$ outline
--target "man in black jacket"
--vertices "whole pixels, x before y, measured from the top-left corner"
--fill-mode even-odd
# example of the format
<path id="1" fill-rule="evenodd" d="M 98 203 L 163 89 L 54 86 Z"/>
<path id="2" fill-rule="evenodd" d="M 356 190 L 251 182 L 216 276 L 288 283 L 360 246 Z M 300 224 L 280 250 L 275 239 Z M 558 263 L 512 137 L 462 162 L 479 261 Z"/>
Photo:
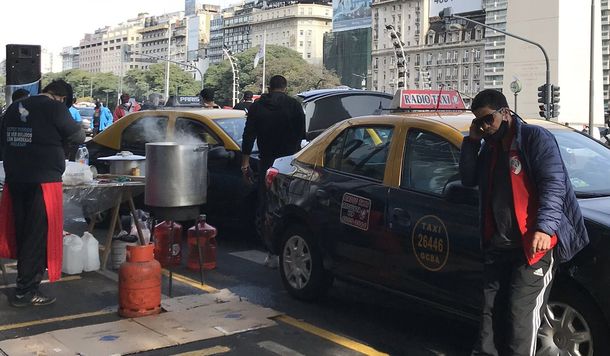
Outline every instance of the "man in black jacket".
<path id="1" fill-rule="evenodd" d="M 287 81 L 282 75 L 276 75 L 271 78 L 269 84 L 269 93 L 262 95 L 260 99 L 253 103 L 249 109 L 243 135 L 242 154 L 243 152 L 241 169 L 246 180 L 251 180 L 251 172 L 249 160 L 255 139 L 259 148 L 258 211 L 261 217 L 265 207 L 265 187 L 264 179 L 267 169 L 271 167 L 275 159 L 284 156 L 292 155 L 300 149 L 301 140 L 305 138 L 305 116 L 301 105 L 297 100 L 287 95 Z"/>
<path id="2" fill-rule="evenodd" d="M 4 168 L 6 172 L 6 181 L 0 206 L 0 252 L 0 258 L 18 259 L 15 297 L 10 301 L 14 307 L 24 307 L 32 305 L 46 305 L 54 302 L 55 298 L 44 295 L 38 290 L 44 271 L 48 268 L 49 281 L 55 281 L 61 276 L 63 215 L 62 208 L 62 175 L 65 169 L 64 148 L 65 144 L 79 144 L 85 141 L 85 133 L 81 126 L 73 120 L 68 108 L 72 103 L 72 87 L 62 80 L 55 80 L 45 87 L 41 95 L 33 96 L 14 103 L 8 108 L 2 125 L 0 138 L 4 152 Z"/>

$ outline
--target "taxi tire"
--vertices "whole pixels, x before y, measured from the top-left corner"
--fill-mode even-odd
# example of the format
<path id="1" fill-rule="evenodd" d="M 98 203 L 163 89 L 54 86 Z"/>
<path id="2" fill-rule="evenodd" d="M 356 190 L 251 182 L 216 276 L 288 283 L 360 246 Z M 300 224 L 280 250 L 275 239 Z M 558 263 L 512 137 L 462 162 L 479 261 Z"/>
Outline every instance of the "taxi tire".
<path id="1" fill-rule="evenodd" d="M 279 254 L 279 269 L 283 284 L 286 290 L 296 299 L 307 301 L 313 301 L 324 297 L 332 285 L 334 279 L 332 273 L 324 268 L 323 263 L 323 256 L 318 243 L 311 232 L 306 228 L 300 225 L 292 225 L 287 228 L 283 235 L 281 247 Z M 288 281 L 285 274 L 284 261 L 284 250 L 289 239 L 294 236 L 300 236 L 306 243 L 311 257 L 312 265 L 311 275 L 308 282 L 303 288 L 299 289 L 294 288 Z"/>
<path id="2" fill-rule="evenodd" d="M 549 304 L 554 302 L 568 305 L 582 315 L 590 328 L 593 342 L 593 355 L 610 355 L 610 342 L 608 338 L 610 334 L 609 326 L 603 317 L 603 313 L 597 308 L 595 303 L 591 297 L 579 291 L 577 286 L 572 284 L 558 286 L 553 289 L 549 300 Z M 537 355 L 538 356 L 547 356 L 545 355 Z"/>

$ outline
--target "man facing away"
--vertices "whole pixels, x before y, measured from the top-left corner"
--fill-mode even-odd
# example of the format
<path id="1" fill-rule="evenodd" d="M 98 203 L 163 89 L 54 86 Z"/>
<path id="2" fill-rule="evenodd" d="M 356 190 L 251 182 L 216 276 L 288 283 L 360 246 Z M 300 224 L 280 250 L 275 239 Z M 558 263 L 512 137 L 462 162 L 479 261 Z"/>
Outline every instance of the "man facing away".
<path id="1" fill-rule="evenodd" d="M 64 145 L 84 143 L 85 133 L 81 126 L 73 120 L 68 110 L 72 102 L 72 87 L 61 79 L 52 82 L 43 89 L 43 93 L 14 103 L 8 108 L 2 125 L 0 138 L 4 149 L 4 166 L 6 174 L 6 180 L 0 205 L 0 258 L 17 259 L 18 270 L 15 295 L 11 302 L 14 307 L 51 304 L 56 300 L 40 292 L 39 287 L 44 271 L 48 268 L 49 281 L 55 281 L 61 277 L 62 254 L 63 211 L 62 176 L 65 168 Z"/>
<path id="2" fill-rule="evenodd" d="M 199 94 L 202 106 L 205 108 L 220 108 L 220 106 L 215 103 L 214 100 L 215 94 L 214 90 L 209 88 L 206 88 L 201 90 Z"/>
<path id="3" fill-rule="evenodd" d="M 581 212 L 554 136 L 547 130 L 539 126 L 527 124 L 509 109 L 506 99 L 501 92 L 489 89 L 480 92 L 474 99 L 470 108 L 476 117 L 470 127 L 469 134 L 463 141 L 459 166 L 462 183 L 467 186 L 478 186 L 481 197 L 481 228 L 484 259 L 483 288 L 484 303 L 482 312 L 479 337 L 472 355 L 535 355 L 537 334 L 549 295 L 557 263 L 567 261 L 589 242 Z"/>
<path id="4" fill-rule="evenodd" d="M 305 135 L 305 116 L 301 104 L 295 99 L 287 95 L 287 81 L 282 75 L 275 75 L 269 81 L 269 93 L 265 94 L 250 106 L 243 135 L 242 152 L 242 163 L 241 168 L 245 179 L 251 182 L 250 156 L 256 139 L 259 150 L 258 179 L 258 216 L 262 218 L 266 204 L 265 187 L 265 176 L 267 169 L 271 167 L 276 158 L 293 154 L 300 150 L 300 144 Z"/>
<path id="5" fill-rule="evenodd" d="M 233 109 L 236 110 L 242 110 L 246 112 L 247 113 L 249 109 L 253 102 L 253 92 L 251 91 L 244 91 L 242 101 L 234 106 Z"/>

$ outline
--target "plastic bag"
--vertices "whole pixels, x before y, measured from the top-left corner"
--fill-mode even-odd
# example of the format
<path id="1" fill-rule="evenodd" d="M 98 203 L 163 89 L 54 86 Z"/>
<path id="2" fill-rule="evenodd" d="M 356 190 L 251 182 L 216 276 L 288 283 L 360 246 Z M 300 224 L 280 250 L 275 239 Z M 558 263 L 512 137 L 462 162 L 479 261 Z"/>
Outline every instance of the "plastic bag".
<path id="1" fill-rule="evenodd" d="M 82 239 L 78 235 L 70 234 L 63 237 L 63 249 L 62 272 L 68 274 L 78 274 L 82 273 L 83 269 L 83 259 L 82 255 L 83 251 L 83 243 Z"/>
<path id="2" fill-rule="evenodd" d="M 81 163 L 68 161 L 66 164 L 66 168 L 62 177 L 63 183 L 65 185 L 81 185 L 79 184 L 89 183 L 93 181 L 93 175 L 90 169 L 87 165 Z"/>
<path id="3" fill-rule="evenodd" d="M 95 237 L 91 234 L 89 232 L 85 232 L 82 238 L 83 244 L 83 249 L 82 253 L 83 261 L 83 270 L 86 272 L 96 271 L 100 269 L 99 247 L 99 243 Z"/>

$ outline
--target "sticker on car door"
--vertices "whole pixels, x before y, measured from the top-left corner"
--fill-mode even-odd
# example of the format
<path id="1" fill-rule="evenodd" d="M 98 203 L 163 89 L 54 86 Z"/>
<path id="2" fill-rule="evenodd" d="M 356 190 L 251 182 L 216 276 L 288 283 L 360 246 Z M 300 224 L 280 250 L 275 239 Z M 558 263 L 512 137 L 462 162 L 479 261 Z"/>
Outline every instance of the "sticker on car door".
<path id="1" fill-rule="evenodd" d="M 341 204 L 340 221 L 342 223 L 366 231 L 369 229 L 369 222 L 371 207 L 371 201 L 370 199 L 348 193 L 344 193 Z"/>
<path id="2" fill-rule="evenodd" d="M 412 239 L 413 252 L 419 264 L 426 269 L 432 271 L 439 271 L 444 267 L 448 259 L 449 253 L 449 243 L 447 231 L 443 221 L 436 216 L 432 215 L 428 215 L 419 219 L 413 228 Z"/>

